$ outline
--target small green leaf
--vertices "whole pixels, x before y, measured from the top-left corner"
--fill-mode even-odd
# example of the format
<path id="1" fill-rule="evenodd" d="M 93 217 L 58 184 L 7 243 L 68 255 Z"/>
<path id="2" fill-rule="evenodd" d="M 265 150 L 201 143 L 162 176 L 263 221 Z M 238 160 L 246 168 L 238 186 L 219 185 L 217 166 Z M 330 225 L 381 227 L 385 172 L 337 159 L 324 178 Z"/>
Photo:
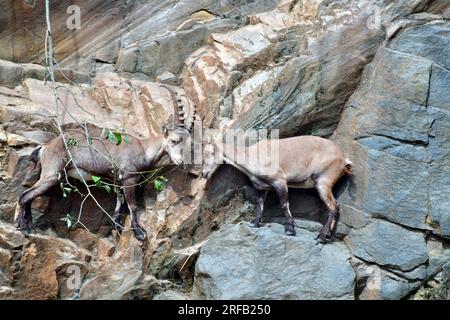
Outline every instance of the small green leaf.
<path id="1" fill-rule="evenodd" d="M 157 178 L 156 178 L 154 182 L 154 187 L 157 192 L 160 192 L 164 190 L 166 186 L 167 179 L 165 177 L 161 176 Z"/>
<path id="2" fill-rule="evenodd" d="M 67 139 L 67 145 L 70 146 L 77 146 L 79 145 L 79 141 L 77 139 L 70 137 L 71 138 Z"/>
<path id="3" fill-rule="evenodd" d="M 70 228 L 73 224 L 73 219 L 72 215 L 68 213 L 68 214 L 64 217 L 59 220 L 66 222 L 66 225 L 69 230 Z"/>
<path id="4" fill-rule="evenodd" d="M 124 138 L 125 143 L 128 145 L 129 143 L 129 136 L 127 135 L 125 135 Z"/>
<path id="5" fill-rule="evenodd" d="M 112 190 L 110 186 L 106 184 L 105 184 L 101 186 L 103 187 L 102 188 L 108 192 L 106 193 L 111 193 Z"/>
<path id="6" fill-rule="evenodd" d="M 161 191 L 163 187 L 161 181 L 157 180 L 155 180 L 154 183 L 154 188 L 157 189 L 155 190 L 159 192 Z"/>
<path id="7" fill-rule="evenodd" d="M 102 138 L 104 135 L 110 142 L 114 144 L 119 145 L 121 144 L 124 138 L 127 144 L 129 143 L 129 139 L 127 136 L 123 136 L 123 134 L 118 130 L 112 130 L 102 129 L 102 135 L 101 133 Z"/>
<path id="8" fill-rule="evenodd" d="M 122 142 L 122 134 L 116 131 L 114 132 L 114 136 L 116 140 L 116 145 L 120 145 Z"/>
<path id="9" fill-rule="evenodd" d="M 63 196 L 66 197 L 72 192 L 72 189 L 70 188 L 65 187 L 63 190 Z"/>
<path id="10" fill-rule="evenodd" d="M 115 144 L 116 144 L 116 141 L 114 133 L 110 130 L 108 130 L 107 135 L 108 140 L 112 143 Z"/>
<path id="11" fill-rule="evenodd" d="M 65 187 L 63 183 L 60 183 L 60 187 L 63 193 L 63 197 L 66 198 L 67 198 L 68 195 L 73 191 L 72 188 L 68 187 Z"/>
<path id="12" fill-rule="evenodd" d="M 93 175 L 91 177 L 92 180 L 95 184 L 96 185 L 98 186 L 101 182 L 101 177 L 100 177 Z"/>

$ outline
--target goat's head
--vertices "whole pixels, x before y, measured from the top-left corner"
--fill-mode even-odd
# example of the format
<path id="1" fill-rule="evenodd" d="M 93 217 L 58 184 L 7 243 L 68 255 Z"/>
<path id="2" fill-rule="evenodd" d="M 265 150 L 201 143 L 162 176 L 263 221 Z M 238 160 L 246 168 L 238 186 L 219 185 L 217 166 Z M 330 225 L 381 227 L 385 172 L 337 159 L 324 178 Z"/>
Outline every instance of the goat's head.
<path id="1" fill-rule="evenodd" d="M 174 129 L 170 130 L 163 126 L 163 130 L 165 141 L 165 150 L 172 162 L 176 165 L 181 165 L 183 162 L 183 148 L 184 144 L 189 142 L 188 139 L 191 133 L 196 114 L 195 104 L 191 107 L 189 98 L 185 96 L 185 104 L 183 104 L 182 98 L 171 88 L 169 86 L 161 85 L 169 91 L 172 101 L 174 109 Z"/>
<path id="2" fill-rule="evenodd" d="M 166 142 L 165 143 L 165 150 L 172 162 L 176 165 L 181 165 L 183 162 L 183 145 L 187 140 L 190 134 L 187 130 L 180 128 L 174 130 L 170 130 L 165 127 L 164 126 L 163 131 Z"/>

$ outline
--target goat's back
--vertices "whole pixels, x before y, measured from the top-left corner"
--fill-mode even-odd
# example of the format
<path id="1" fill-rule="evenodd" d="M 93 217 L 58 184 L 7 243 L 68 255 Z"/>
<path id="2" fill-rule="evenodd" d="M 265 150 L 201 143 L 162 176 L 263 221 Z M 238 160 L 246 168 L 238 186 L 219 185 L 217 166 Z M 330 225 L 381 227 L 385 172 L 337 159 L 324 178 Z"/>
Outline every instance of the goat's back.
<path id="1" fill-rule="evenodd" d="M 280 170 L 285 174 L 288 180 L 301 180 L 306 179 L 312 175 L 319 175 L 331 167 L 344 170 L 348 162 L 340 148 L 331 140 L 319 137 L 306 135 L 281 139 L 263 140 L 257 143 L 254 147 L 261 148 L 270 148 L 272 151 L 271 161 L 278 161 Z M 264 146 L 264 144 L 270 144 L 270 146 Z M 277 153 L 277 157 L 272 156 Z"/>

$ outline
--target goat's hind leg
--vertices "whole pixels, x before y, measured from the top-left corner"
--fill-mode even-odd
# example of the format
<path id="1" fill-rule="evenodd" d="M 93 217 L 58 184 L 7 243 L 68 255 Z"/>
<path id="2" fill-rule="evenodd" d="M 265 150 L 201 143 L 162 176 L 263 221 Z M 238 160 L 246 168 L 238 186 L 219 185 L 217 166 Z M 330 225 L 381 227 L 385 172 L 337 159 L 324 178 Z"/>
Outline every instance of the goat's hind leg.
<path id="1" fill-rule="evenodd" d="M 316 187 L 317 190 L 321 199 L 325 204 L 327 206 L 328 212 L 327 220 L 320 231 L 317 237 L 321 243 L 325 243 L 327 238 L 330 238 L 339 214 L 339 209 L 336 201 L 333 195 L 332 190 L 332 186 L 328 183 L 321 183 L 319 182 Z"/>
<path id="2" fill-rule="evenodd" d="M 31 214 L 31 203 L 23 204 L 21 200 L 20 202 L 21 197 L 24 195 L 24 191 L 20 196 L 18 202 L 16 206 L 14 221 L 15 227 L 20 230 L 25 230 L 23 231 L 28 232 L 27 230 L 30 226 L 31 227 L 29 222 Z"/>
<path id="3" fill-rule="evenodd" d="M 29 235 L 29 234 L 33 229 L 31 210 L 31 205 L 33 200 L 38 197 L 42 195 L 46 192 L 52 187 L 57 184 L 58 180 L 56 177 L 54 178 L 41 179 L 34 184 L 31 188 L 25 191 L 20 195 L 18 203 L 18 207 L 19 213 L 16 219 L 15 224 L 18 229 L 22 231 L 25 235 Z"/>

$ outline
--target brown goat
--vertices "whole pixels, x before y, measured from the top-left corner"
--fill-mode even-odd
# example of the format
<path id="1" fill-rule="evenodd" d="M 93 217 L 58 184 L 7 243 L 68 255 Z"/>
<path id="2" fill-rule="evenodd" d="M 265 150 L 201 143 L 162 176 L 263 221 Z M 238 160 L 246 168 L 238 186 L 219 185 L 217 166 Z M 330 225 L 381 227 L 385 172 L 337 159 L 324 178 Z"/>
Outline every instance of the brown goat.
<path id="1" fill-rule="evenodd" d="M 88 136 L 84 128 L 77 125 L 65 125 L 65 134 L 66 140 L 76 141 L 75 145 L 68 146 L 72 156 L 70 161 L 62 136 L 58 136 L 35 150 L 32 154 L 32 159 L 41 165 L 40 179 L 31 187 L 20 195 L 16 212 L 16 227 L 28 234 L 32 229 L 31 203 L 36 198 L 40 196 L 65 179 L 65 174 L 73 178 L 80 179 L 80 174 L 87 182 L 93 176 L 99 176 L 120 186 L 132 218 L 131 226 L 137 239 L 144 240 L 146 236 L 145 230 L 139 225 L 137 213 L 136 188 L 139 183 L 142 173 L 148 171 L 167 153 L 171 161 L 177 165 L 182 164 L 182 141 L 189 133 L 192 126 L 191 118 L 195 115 L 195 111 L 188 110 L 188 116 L 184 116 L 183 106 L 172 90 L 167 87 L 170 92 L 175 108 L 176 129 L 170 131 L 165 129 L 163 134 L 152 134 L 148 139 L 140 139 L 129 135 L 126 140 L 119 144 L 110 141 L 102 136 L 102 129 L 92 124 L 87 125 Z M 113 218 L 116 225 L 121 226 L 120 217 L 120 209 L 122 205 L 122 198 L 118 194 L 116 207 Z"/>
<path id="2" fill-rule="evenodd" d="M 258 192 L 257 210 L 255 219 L 251 222 L 254 227 L 260 227 L 263 212 L 265 198 L 268 190 L 275 190 L 279 198 L 282 209 L 288 220 L 285 230 L 287 235 L 295 235 L 294 220 L 289 209 L 288 192 L 288 187 L 297 188 L 315 188 L 321 199 L 328 208 L 328 218 L 318 236 L 321 242 L 325 242 L 327 237 L 330 237 L 338 214 L 338 206 L 332 192 L 333 185 L 345 174 L 351 174 L 351 161 L 345 158 L 338 146 L 328 139 L 312 136 L 299 136 L 291 138 L 264 140 L 248 147 L 231 146 L 223 143 L 213 143 L 206 145 L 204 151 L 203 176 L 209 178 L 219 165 L 224 162 L 233 166 L 247 175 Z M 257 150 L 270 150 L 275 157 L 268 154 L 263 155 Z M 239 157 L 248 161 L 238 161 Z M 261 156 L 254 157 L 257 153 Z"/>

